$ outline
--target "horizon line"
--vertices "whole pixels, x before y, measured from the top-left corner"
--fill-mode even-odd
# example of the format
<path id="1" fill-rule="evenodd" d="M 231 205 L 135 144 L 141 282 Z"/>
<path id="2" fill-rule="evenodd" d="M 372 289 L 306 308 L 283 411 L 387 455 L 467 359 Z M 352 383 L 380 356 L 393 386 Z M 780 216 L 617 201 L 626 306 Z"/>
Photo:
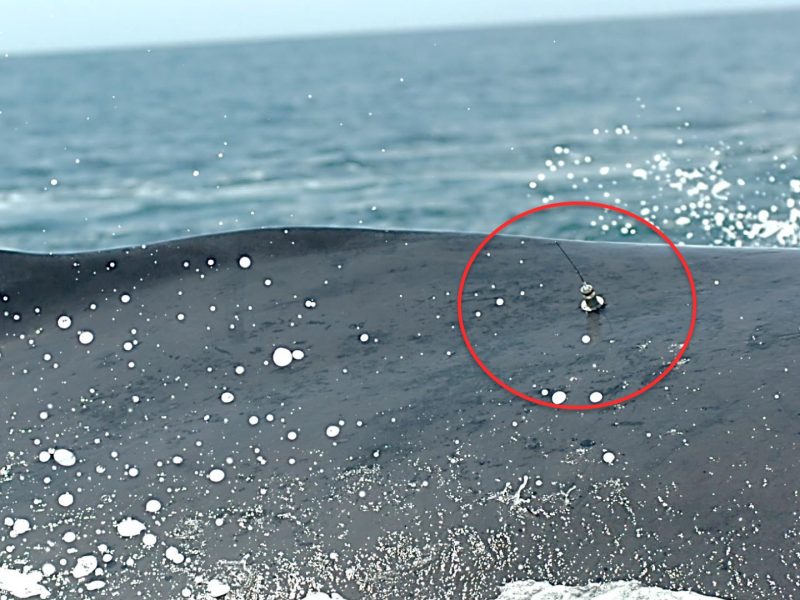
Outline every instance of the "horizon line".
<path id="1" fill-rule="evenodd" d="M 296 42 L 378 37 L 383 36 L 409 36 L 417 34 L 452 33 L 500 29 L 534 28 L 562 25 L 585 25 L 658 20 L 663 21 L 689 19 L 700 19 L 718 16 L 740 16 L 800 12 L 800 2 L 792 6 L 763 6 L 744 8 L 729 8 L 681 11 L 677 12 L 657 12 L 627 15 L 587 16 L 565 17 L 517 22 L 502 21 L 479 24 L 440 24 L 409 27 L 362 29 L 309 33 L 304 32 L 234 38 L 214 38 L 168 42 L 140 43 L 42 49 L 13 51 L 0 48 L 0 59 L 48 57 L 57 56 L 90 54 L 102 52 L 120 53 L 141 51 L 166 50 L 215 46 L 251 45 L 267 43 Z"/>

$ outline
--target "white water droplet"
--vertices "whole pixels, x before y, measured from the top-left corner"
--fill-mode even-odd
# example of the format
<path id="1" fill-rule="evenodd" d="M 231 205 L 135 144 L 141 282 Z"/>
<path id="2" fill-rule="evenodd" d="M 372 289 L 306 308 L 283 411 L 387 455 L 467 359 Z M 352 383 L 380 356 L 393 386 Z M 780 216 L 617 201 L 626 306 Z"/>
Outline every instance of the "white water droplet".
<path id="1" fill-rule="evenodd" d="M 233 402 L 235 398 L 234 394 L 229 391 L 224 391 L 220 396 L 220 400 L 224 403 L 229 403 Z"/>
<path id="2" fill-rule="evenodd" d="M 505 301 L 504 300 L 503 298 L 498 298 L 495 300 L 495 304 L 498 306 L 503 306 Z"/>
<path id="3" fill-rule="evenodd" d="M 289 441 L 293 441 L 297 440 L 298 436 L 298 435 L 296 431 L 289 431 L 287 434 L 287 438 Z"/>
<path id="4" fill-rule="evenodd" d="M 615 462 L 616 458 L 615 454 L 613 452 L 607 451 L 603 453 L 602 460 L 607 464 L 612 464 Z"/>
<path id="5" fill-rule="evenodd" d="M 167 547 L 165 554 L 166 558 L 175 564 L 180 564 L 184 562 L 185 558 L 183 554 L 174 546 Z"/>
<path id="6" fill-rule="evenodd" d="M 50 596 L 50 592 L 40 584 L 42 577 L 42 573 L 47 574 L 44 565 L 41 572 L 33 570 L 24 573 L 4 567 L 0 567 L 0 592 L 7 592 L 16 598 L 34 598 L 32 597 L 46 598 Z"/>
<path id="7" fill-rule="evenodd" d="M 247 269 L 251 267 L 252 263 L 252 259 L 249 256 L 245 255 L 241 255 L 238 261 L 239 267 L 243 269 Z"/>
<path id="8" fill-rule="evenodd" d="M 600 391 L 595 391 L 590 394 L 589 398 L 590 402 L 594 403 L 598 403 L 603 400 L 603 395 Z"/>
<path id="9" fill-rule="evenodd" d="M 583 335 L 581 339 L 582 343 L 587 344 L 591 342 L 591 337 L 588 335 Z"/>
<path id="10" fill-rule="evenodd" d="M 292 352 L 287 348 L 283 347 L 279 347 L 274 350 L 272 357 L 272 361 L 277 367 L 282 368 L 287 366 L 291 363 L 293 359 Z"/>
<path id="11" fill-rule="evenodd" d="M 359 337 L 359 341 L 363 343 L 367 343 L 369 340 L 369 335 L 366 333 L 361 333 Z"/>
<path id="12" fill-rule="evenodd" d="M 158 499 L 152 498 L 146 502 L 145 507 L 145 511 L 149 513 L 157 513 L 162 507 L 161 503 Z"/>
<path id="13" fill-rule="evenodd" d="M 292 358 L 299 361 L 304 359 L 305 355 L 303 351 L 299 349 L 296 349 L 292 351 Z"/>
<path id="14" fill-rule="evenodd" d="M 69 492 L 65 492 L 58 497 L 57 501 L 59 505 L 65 508 L 71 506 L 74 502 L 74 496 Z"/>
<path id="15" fill-rule="evenodd" d="M 225 479 L 225 473 L 222 469 L 216 468 L 208 472 L 207 478 L 213 483 L 219 483 Z"/>
<path id="16" fill-rule="evenodd" d="M 215 598 L 220 598 L 226 595 L 230 592 L 230 587 L 225 583 L 217 579 L 213 579 L 208 582 L 207 587 L 207 592 L 210 597 Z"/>
<path id="17" fill-rule="evenodd" d="M 116 528 L 119 536 L 125 538 L 132 538 L 141 534 L 146 528 L 143 523 L 135 519 L 128 517 L 117 523 Z"/>
<path id="18" fill-rule="evenodd" d="M 130 302 L 131 298 L 130 294 L 124 293 L 120 296 L 120 299 L 121 303 L 126 304 Z"/>
<path id="19" fill-rule="evenodd" d="M 57 448 L 53 453 L 53 457 L 56 462 L 60 465 L 66 467 L 70 467 L 75 465 L 77 461 L 76 455 L 70 450 L 63 448 Z"/>
<path id="20" fill-rule="evenodd" d="M 340 427 L 336 425 L 329 425 L 326 429 L 326 436 L 330 438 L 336 438 L 340 433 Z"/>
<path id="21" fill-rule="evenodd" d="M 78 341 L 83 345 L 87 345 L 92 343 L 94 339 L 94 333 L 88 330 L 78 332 Z"/>
<path id="22" fill-rule="evenodd" d="M 72 318 L 66 315 L 60 315 L 57 320 L 57 325 L 60 329 L 65 330 L 72 326 Z"/>
<path id="23" fill-rule="evenodd" d="M 77 579 L 80 579 L 86 577 L 94 572 L 98 565 L 97 559 L 91 555 L 86 555 L 78 558 L 75 566 L 72 571 L 72 575 Z"/>
<path id="24" fill-rule="evenodd" d="M 565 392 L 559 390 L 553 393 L 552 398 L 552 402 L 555 404 L 562 404 L 567 401 L 567 396 Z"/>
<path id="25" fill-rule="evenodd" d="M 12 524 L 10 533 L 10 537 L 14 538 L 24 534 L 31 530 L 30 521 L 26 519 L 22 518 L 17 518 L 12 520 Z"/>

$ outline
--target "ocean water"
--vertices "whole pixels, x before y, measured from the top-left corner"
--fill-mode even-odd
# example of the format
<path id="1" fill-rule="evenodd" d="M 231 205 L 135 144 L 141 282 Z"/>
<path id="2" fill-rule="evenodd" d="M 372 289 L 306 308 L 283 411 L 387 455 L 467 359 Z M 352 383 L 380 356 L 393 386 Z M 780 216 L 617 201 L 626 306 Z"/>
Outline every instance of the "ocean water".
<path id="1" fill-rule="evenodd" d="M 506 218 L 543 202 L 584 199 L 617 204 L 645 215 L 681 243 L 735 245 L 797 245 L 800 235 L 798 147 L 800 143 L 800 73 L 795 64 L 800 51 L 800 11 L 741 15 L 512 27 L 491 29 L 283 41 L 0 58 L 0 247 L 40 251 L 98 248 L 253 227 L 331 226 L 488 232 Z M 520 232 L 580 239 L 640 239 L 634 223 L 584 211 L 529 220 Z"/>

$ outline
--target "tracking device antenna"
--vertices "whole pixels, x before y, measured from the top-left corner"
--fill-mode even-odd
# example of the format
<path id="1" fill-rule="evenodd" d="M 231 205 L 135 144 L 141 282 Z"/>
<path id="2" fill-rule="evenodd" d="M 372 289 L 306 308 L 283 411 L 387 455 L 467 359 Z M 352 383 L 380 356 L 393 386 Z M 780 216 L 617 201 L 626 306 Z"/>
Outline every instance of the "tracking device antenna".
<path id="1" fill-rule="evenodd" d="M 576 265 L 561 246 L 557 240 L 555 244 L 564 255 L 577 273 L 582 283 L 580 290 L 582 298 L 580 305 L 581 310 L 587 313 L 596 312 L 602 309 L 606 303 L 604 298 L 597 293 L 592 285 L 587 282 Z"/>

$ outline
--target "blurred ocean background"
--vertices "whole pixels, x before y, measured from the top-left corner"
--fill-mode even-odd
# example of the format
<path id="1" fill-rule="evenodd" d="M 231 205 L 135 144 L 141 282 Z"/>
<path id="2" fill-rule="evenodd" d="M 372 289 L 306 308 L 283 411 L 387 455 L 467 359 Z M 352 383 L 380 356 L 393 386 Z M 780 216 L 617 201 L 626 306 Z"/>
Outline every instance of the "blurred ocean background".
<path id="1" fill-rule="evenodd" d="M 800 11 L 717 16 L 578 23 L 60 54 L 0 56 L 0 247 L 41 252 L 121 246 L 192 235 L 258 227 L 330 226 L 487 232 L 512 215 L 545 202 L 584 199 L 616 204 L 648 216 L 679 243 L 734 245 L 799 245 L 800 168 L 797 158 L 800 145 Z M 630 221 L 585 212 L 563 214 L 549 213 L 515 231 L 536 235 L 634 241 L 645 238 Z"/>

